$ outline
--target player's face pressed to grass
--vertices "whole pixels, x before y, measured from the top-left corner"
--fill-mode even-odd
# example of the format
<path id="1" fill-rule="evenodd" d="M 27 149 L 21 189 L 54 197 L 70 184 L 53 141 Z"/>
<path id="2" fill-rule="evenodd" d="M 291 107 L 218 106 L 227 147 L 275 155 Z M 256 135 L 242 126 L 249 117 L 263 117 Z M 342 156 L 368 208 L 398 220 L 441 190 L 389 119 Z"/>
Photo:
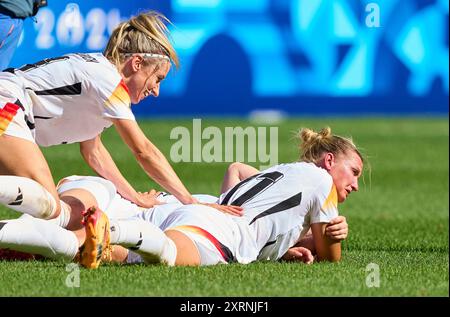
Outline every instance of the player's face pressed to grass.
<path id="1" fill-rule="evenodd" d="M 132 104 L 137 104 L 145 98 L 151 95 L 158 98 L 160 85 L 161 81 L 165 79 L 170 69 L 171 65 L 169 62 L 161 62 L 155 65 L 156 64 L 145 65 L 144 60 L 141 56 L 133 56 L 125 65 L 123 72 L 124 81 L 129 90 L 130 97 Z"/>
<path id="2" fill-rule="evenodd" d="M 333 179 L 334 185 L 335 183 L 339 203 L 342 203 L 352 191 L 358 191 L 358 180 L 362 173 L 363 165 L 361 158 L 356 152 L 351 151 L 345 154 L 340 154 L 336 156 L 329 153 L 325 154 L 325 165 Z"/>

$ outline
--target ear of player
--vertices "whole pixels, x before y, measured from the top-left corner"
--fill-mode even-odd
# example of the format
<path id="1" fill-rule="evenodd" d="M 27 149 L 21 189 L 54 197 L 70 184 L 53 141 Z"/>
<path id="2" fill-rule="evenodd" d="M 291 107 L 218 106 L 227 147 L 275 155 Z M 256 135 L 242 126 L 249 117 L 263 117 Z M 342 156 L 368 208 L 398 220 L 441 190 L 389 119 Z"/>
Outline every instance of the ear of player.
<path id="1" fill-rule="evenodd" d="M 83 213 L 83 223 L 85 227 L 86 235 L 85 243 L 81 246 L 76 258 L 76 261 L 80 263 L 84 267 L 90 269 L 96 269 L 102 261 L 106 262 L 111 261 L 110 230 L 109 219 L 102 211 L 94 207 L 91 207 Z"/>

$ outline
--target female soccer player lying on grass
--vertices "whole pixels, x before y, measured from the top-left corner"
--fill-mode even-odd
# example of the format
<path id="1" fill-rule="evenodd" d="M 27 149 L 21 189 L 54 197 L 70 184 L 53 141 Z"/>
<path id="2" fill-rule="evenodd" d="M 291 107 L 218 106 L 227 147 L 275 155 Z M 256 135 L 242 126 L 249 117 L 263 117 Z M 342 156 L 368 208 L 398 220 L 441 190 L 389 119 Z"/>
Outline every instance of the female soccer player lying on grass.
<path id="1" fill-rule="evenodd" d="M 72 217 L 68 227 L 73 231 L 66 230 L 57 225 L 54 221 L 47 221 L 31 217 L 25 214 L 19 219 L 0 221 L 0 259 L 33 259 L 37 255 L 52 259 L 74 260 L 74 258 L 84 266 L 90 268 L 96 268 L 102 259 L 97 257 L 99 250 L 97 246 L 106 247 L 109 233 L 106 229 L 109 224 L 108 217 L 113 224 L 117 221 L 142 219 L 158 226 L 166 219 L 168 215 L 182 205 L 174 196 L 165 195 L 159 199 L 165 203 L 149 208 L 143 208 L 122 198 L 117 192 L 112 183 L 100 177 L 84 176 L 69 176 L 61 181 L 58 190 L 61 200 L 65 201 L 71 208 Z M 310 233 L 301 239 L 300 245 L 306 245 L 310 250 L 300 247 L 292 247 L 282 259 L 290 261 L 294 260 L 311 263 L 313 259 L 311 251 L 315 252 Z M 347 236 L 348 228 L 345 217 L 339 216 L 331 220 L 327 233 L 333 240 L 344 240 Z M 115 245 L 109 260 L 128 263 L 144 262 L 141 256 Z M 232 178 L 240 171 L 254 168 L 241 163 L 233 163 L 228 169 L 224 180 Z M 205 204 L 217 202 L 219 197 L 207 195 L 194 195 L 195 198 Z M 85 213 L 84 220 L 86 227 L 81 224 L 82 211 L 86 210 L 86 206 L 93 205 L 106 211 L 104 215 L 98 208 L 93 214 Z M 128 240 L 139 236 L 130 231 Z M 81 252 L 77 252 L 81 245 Z M 159 192 L 154 193 L 160 197 Z"/>
<path id="2" fill-rule="evenodd" d="M 303 142 L 302 146 L 304 162 L 279 165 L 246 179 L 221 195 L 220 202 L 225 204 L 232 202 L 244 207 L 246 214 L 242 217 L 235 217 L 218 213 L 208 207 L 192 205 L 181 207 L 169 214 L 152 221 L 163 230 L 165 234 L 157 227 L 137 217 L 121 220 L 111 219 L 111 243 L 120 244 L 133 250 L 141 255 L 145 262 L 164 262 L 170 265 L 205 265 L 237 261 L 241 263 L 247 263 L 257 260 L 277 260 L 281 258 L 291 259 L 297 256 L 305 262 L 311 262 L 311 255 L 295 247 L 311 226 L 314 244 L 319 260 L 340 260 L 340 239 L 347 235 L 347 226 L 344 219 L 337 218 L 337 202 L 343 202 L 350 192 L 359 188 L 357 182 L 362 170 L 362 159 L 356 148 L 350 140 L 331 135 L 329 129 L 324 129 L 318 134 L 304 128 L 301 134 Z M 224 183 L 225 188 L 234 176 L 232 170 L 240 166 L 235 164 L 230 169 Z M 337 225 L 329 226 L 330 221 L 335 218 Z M 121 211 L 132 209 L 120 207 Z M 328 225 L 331 232 L 324 231 Z M 115 212 L 108 212 L 113 218 Z M 106 195 L 98 193 L 97 197 Z"/>
<path id="3" fill-rule="evenodd" d="M 248 263 L 257 260 L 278 260 L 311 229 L 318 260 L 339 261 L 341 257 L 340 242 L 327 236 L 326 229 L 329 222 L 338 215 L 337 204 L 343 202 L 351 192 L 358 190 L 358 180 L 363 170 L 363 158 L 351 140 L 330 134 L 331 130 L 327 128 L 317 133 L 308 129 L 303 129 L 300 134 L 301 142 L 301 162 L 277 165 L 242 181 L 220 196 L 219 203 L 244 207 L 244 214 L 241 218 L 218 213 L 206 206 L 189 205 L 180 207 L 169 215 L 158 228 L 150 225 L 142 227 L 134 220 L 120 222 L 111 237 L 111 241 L 126 246 L 137 248 L 136 252 L 140 254 L 146 262 L 158 261 L 172 265 L 206 265 L 231 262 Z M 125 232 L 137 231 L 143 233 L 138 246 L 122 238 L 121 230 L 126 227 Z"/>
<path id="4" fill-rule="evenodd" d="M 123 197 L 143 207 L 152 207 L 156 201 L 151 193 L 138 193 L 121 174 L 101 140 L 101 134 L 104 129 L 114 125 L 122 139 L 128 146 L 146 173 L 165 189 L 185 204 L 197 202 L 186 189 L 164 156 L 147 138 L 139 127 L 130 108 L 131 103 L 136 104 L 151 95 L 158 97 L 161 81 L 167 76 L 173 62 L 178 67 L 178 57 L 167 37 L 166 18 L 155 11 L 141 14 L 122 23 L 113 31 L 104 53 L 70 54 L 61 57 L 46 59 L 35 64 L 28 64 L 18 69 L 10 69 L 0 74 L 0 203 L 12 209 L 42 219 L 57 218 L 63 226 L 68 223 L 69 209 L 65 202 L 60 202 L 48 165 L 38 146 L 49 146 L 79 142 L 82 156 L 90 167 L 98 174 L 112 182 Z M 222 211 L 239 214 L 241 209 L 224 206 L 215 206 Z"/>

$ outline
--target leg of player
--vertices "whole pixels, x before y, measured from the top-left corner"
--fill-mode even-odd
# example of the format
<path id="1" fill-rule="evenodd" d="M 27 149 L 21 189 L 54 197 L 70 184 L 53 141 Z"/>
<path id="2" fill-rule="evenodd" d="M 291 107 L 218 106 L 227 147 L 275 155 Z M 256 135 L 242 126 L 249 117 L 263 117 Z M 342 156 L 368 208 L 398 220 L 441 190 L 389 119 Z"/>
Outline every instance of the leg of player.
<path id="1" fill-rule="evenodd" d="M 65 227 L 69 230 L 74 231 L 82 229 L 84 227 L 82 223 L 83 217 L 83 212 L 87 210 L 90 207 L 97 207 L 98 205 L 96 198 L 89 191 L 79 188 L 75 189 L 71 189 L 63 192 L 59 195 L 61 201 L 65 203 L 70 206 L 70 212 L 68 217 L 66 217 L 67 223 Z"/>
<path id="2" fill-rule="evenodd" d="M 15 220 L 0 222 L 0 248 L 7 248 L 18 251 L 41 255 L 49 258 L 56 259 L 62 258 L 67 259 L 73 259 L 80 248 L 80 252 L 77 258 L 80 264 L 88 268 L 97 268 L 100 263 L 109 251 L 109 222 L 107 217 L 102 211 L 95 207 L 97 203 L 95 199 L 90 192 L 82 189 L 71 189 L 61 194 L 61 203 L 67 203 L 68 209 L 72 212 L 72 216 L 68 225 L 73 232 L 64 229 L 60 227 L 58 221 L 55 219 L 47 221 L 27 216 Z M 65 250 L 63 246 L 67 246 L 69 251 Z M 84 226 L 81 221 L 83 218 Z"/>
<path id="3" fill-rule="evenodd" d="M 166 230 L 165 233 L 168 238 L 173 241 L 175 245 L 177 250 L 177 254 L 175 264 L 177 266 L 199 266 L 201 263 L 200 254 L 198 249 L 192 240 L 183 233 L 177 230 Z"/>
<path id="4" fill-rule="evenodd" d="M 71 213 L 70 220 L 67 225 L 67 229 L 75 231 L 78 238 L 82 243 L 80 250 L 80 256 L 78 260 L 84 267 L 96 269 L 103 260 L 109 260 L 110 256 L 110 248 L 109 219 L 98 207 L 98 202 L 91 192 L 87 190 L 79 188 L 74 188 L 65 191 L 60 194 L 60 200 L 70 206 Z"/>
<path id="5" fill-rule="evenodd" d="M 35 218 L 29 216 L 11 220 L 4 220 L 0 221 L 0 249 L 7 249 L 22 252 L 33 255 L 37 254 L 55 260 L 72 260 L 76 259 L 81 265 L 87 268 L 97 268 L 106 255 L 109 249 L 109 235 L 108 230 L 109 224 L 105 215 L 100 210 L 96 210 L 92 213 L 89 213 L 84 220 L 86 225 L 84 228 L 74 231 L 70 231 L 62 228 L 53 222 Z"/>
<path id="6" fill-rule="evenodd" d="M 200 265 L 200 260 L 199 253 L 194 243 L 186 236 L 182 233 L 175 230 L 168 230 L 164 233 L 162 230 L 150 223 L 139 219 L 128 219 L 126 220 L 119 220 L 111 221 L 111 244 L 118 244 L 142 256 L 143 260 L 147 263 L 163 263 L 170 266 L 177 265 Z"/>
<path id="7" fill-rule="evenodd" d="M 61 259 L 66 260 L 70 260 L 74 259 L 83 241 L 79 240 L 76 233 L 66 230 L 51 222 L 44 220 L 31 217 L 22 217 L 22 218 L 11 220 L 0 221 L 0 248 L 9 249 L 22 252 L 41 255 L 48 258 L 57 260 Z"/>
<path id="8" fill-rule="evenodd" d="M 42 153 L 37 145 L 27 140 L 7 135 L 0 135 L 0 146 L 1 150 L 0 157 L 0 203 L 7 207 L 23 213 L 27 213 L 36 218 L 51 219 L 56 217 L 60 214 L 61 206 L 49 167 Z M 65 211 L 62 216 L 67 212 Z"/>

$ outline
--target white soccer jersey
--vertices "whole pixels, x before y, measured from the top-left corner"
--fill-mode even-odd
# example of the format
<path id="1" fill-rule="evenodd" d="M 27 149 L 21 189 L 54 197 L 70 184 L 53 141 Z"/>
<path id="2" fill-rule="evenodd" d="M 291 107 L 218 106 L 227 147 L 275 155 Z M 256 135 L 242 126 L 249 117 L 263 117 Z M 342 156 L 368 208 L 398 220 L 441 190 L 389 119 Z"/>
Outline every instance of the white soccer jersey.
<path id="1" fill-rule="evenodd" d="M 26 100 L 19 100 L 25 109 L 27 116 L 28 125 L 32 131 L 35 126 L 35 141 L 42 146 L 47 146 L 85 141 L 93 138 L 112 125 L 111 118 L 136 120 L 130 108 L 131 104 L 128 90 L 115 66 L 111 63 L 100 53 L 93 53 L 89 54 L 70 54 L 56 58 L 47 59 L 35 64 L 27 64 L 16 70 L 9 78 L 13 77 L 24 87 L 28 93 Z"/>
<path id="2" fill-rule="evenodd" d="M 244 217 L 233 217 L 239 228 L 241 241 L 236 251 L 237 262 L 246 263 L 257 260 L 279 260 L 300 238 L 304 236 L 313 223 L 327 222 L 338 216 L 337 203 L 337 193 L 330 175 L 323 169 L 316 166 L 312 163 L 299 162 L 295 163 L 277 165 L 240 183 L 222 195 L 219 200 L 220 204 L 237 205 L 244 207 Z"/>

